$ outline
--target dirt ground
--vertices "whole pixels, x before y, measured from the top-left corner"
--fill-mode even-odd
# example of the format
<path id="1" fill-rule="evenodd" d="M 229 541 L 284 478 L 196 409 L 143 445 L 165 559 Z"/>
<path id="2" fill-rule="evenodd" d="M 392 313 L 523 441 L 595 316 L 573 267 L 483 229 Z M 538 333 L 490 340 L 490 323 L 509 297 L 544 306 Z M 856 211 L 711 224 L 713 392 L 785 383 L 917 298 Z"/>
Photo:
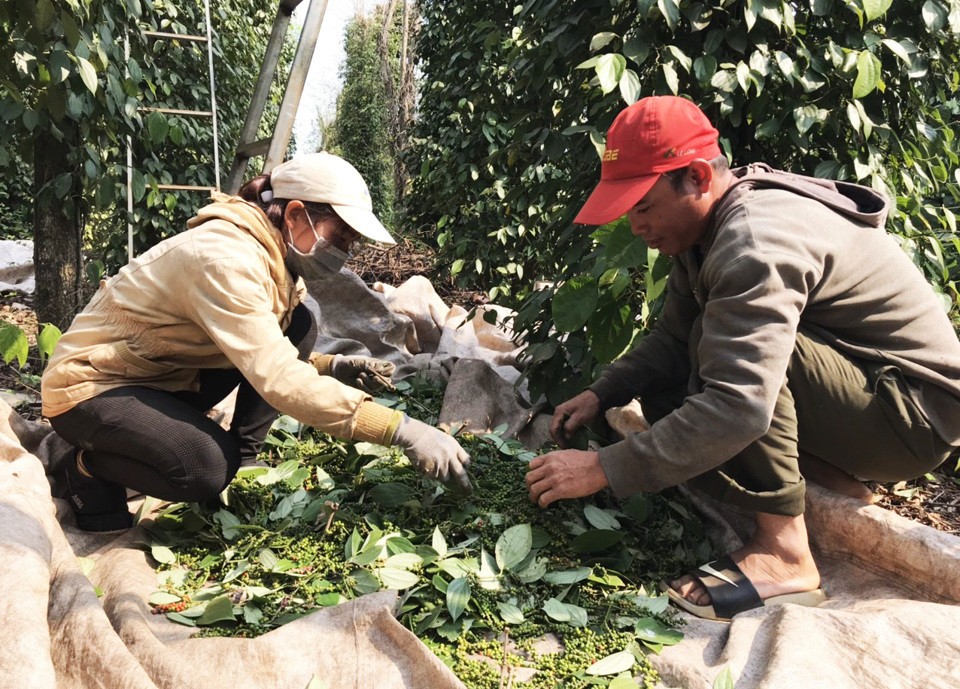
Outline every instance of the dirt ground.
<path id="1" fill-rule="evenodd" d="M 951 458 L 936 471 L 922 478 L 894 485 L 868 483 L 876 496 L 876 504 L 944 532 L 960 534 L 960 473 L 957 469 L 957 458 Z M 387 250 L 367 246 L 347 265 L 369 284 L 380 282 L 397 286 L 411 276 L 418 274 L 430 275 L 433 257 L 431 252 L 408 240 L 402 240 L 398 245 Z M 31 357 L 26 371 L 22 373 L 15 364 L 0 364 L 0 391 L 11 391 L 33 401 L 23 403 L 18 409 L 23 415 L 33 418 L 39 417 L 39 383 L 35 376 L 40 363 Z M 32 348 L 37 335 L 37 321 L 30 296 L 14 292 L 0 294 L 0 320 L 17 325 L 26 333 Z M 434 280 L 435 289 L 447 303 L 470 307 L 485 303 L 487 297 L 482 293 L 461 289 L 449 281 Z"/>

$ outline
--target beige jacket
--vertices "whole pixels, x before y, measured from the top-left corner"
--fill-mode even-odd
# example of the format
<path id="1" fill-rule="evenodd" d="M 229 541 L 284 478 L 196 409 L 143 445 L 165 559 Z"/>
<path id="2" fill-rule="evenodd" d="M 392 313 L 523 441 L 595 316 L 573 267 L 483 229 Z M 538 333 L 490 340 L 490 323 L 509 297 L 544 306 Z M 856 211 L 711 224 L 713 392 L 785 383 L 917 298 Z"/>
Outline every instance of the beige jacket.
<path id="1" fill-rule="evenodd" d="M 197 390 L 199 370 L 237 368 L 272 407 L 307 424 L 339 437 L 389 444 L 401 415 L 371 401 L 371 396 L 319 374 L 311 364 L 298 359 L 298 351 L 283 333 L 300 298 L 298 284 L 284 266 L 285 244 L 262 210 L 238 198 L 215 194 L 213 201 L 188 222 L 188 231 L 163 241 L 127 265 L 104 284 L 63 335 L 42 378 L 43 415 L 52 417 L 108 390 L 133 384 L 168 391 Z"/>

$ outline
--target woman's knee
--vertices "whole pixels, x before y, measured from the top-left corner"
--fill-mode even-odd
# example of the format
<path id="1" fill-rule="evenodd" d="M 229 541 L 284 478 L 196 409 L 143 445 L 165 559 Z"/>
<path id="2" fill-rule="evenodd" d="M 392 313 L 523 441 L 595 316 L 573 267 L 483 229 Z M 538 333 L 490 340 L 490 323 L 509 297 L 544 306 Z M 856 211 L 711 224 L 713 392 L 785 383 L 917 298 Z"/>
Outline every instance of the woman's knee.
<path id="1" fill-rule="evenodd" d="M 306 360 L 313 351 L 318 335 L 318 330 L 313 315 L 302 302 L 293 311 L 290 323 L 285 332 L 286 337 L 297 347 L 300 360 Z"/>
<path id="2" fill-rule="evenodd" d="M 188 447 L 180 447 L 177 452 L 179 468 L 168 477 L 171 486 L 177 491 L 180 501 L 200 501 L 214 498 L 225 489 L 236 474 L 240 464 L 240 450 L 236 444 L 226 433 L 224 438 L 216 438 L 209 436 L 197 439 Z"/>

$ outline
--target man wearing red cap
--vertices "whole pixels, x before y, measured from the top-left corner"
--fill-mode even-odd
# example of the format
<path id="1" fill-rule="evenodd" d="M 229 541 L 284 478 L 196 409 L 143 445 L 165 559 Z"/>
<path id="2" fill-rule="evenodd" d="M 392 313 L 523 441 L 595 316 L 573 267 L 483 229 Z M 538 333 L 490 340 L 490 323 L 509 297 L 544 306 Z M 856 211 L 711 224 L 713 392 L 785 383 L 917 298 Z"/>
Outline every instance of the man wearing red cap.
<path id="1" fill-rule="evenodd" d="M 637 348 L 607 367 L 589 389 L 557 407 L 550 430 L 561 447 L 576 429 L 608 409 L 638 397 L 652 428 L 597 451 L 559 450 L 532 460 L 527 478 L 531 499 L 545 507 L 555 500 L 589 495 L 609 486 L 618 497 L 689 482 L 718 499 L 754 513 L 757 529 L 748 544 L 663 587 L 674 601 L 696 615 L 725 620 L 746 609 L 784 603 L 816 605 L 825 600 L 804 523 L 804 473 L 868 491 L 857 480 L 896 481 L 920 476 L 943 462 L 960 442 L 960 343 L 936 295 L 884 227 L 887 198 L 867 187 L 788 174 L 759 164 L 730 170 L 718 146 L 718 132 L 692 102 L 676 97 L 645 97 L 619 114 L 608 132 L 600 182 L 575 220 L 597 226 L 626 215 L 636 236 L 674 258 L 662 316 Z"/>

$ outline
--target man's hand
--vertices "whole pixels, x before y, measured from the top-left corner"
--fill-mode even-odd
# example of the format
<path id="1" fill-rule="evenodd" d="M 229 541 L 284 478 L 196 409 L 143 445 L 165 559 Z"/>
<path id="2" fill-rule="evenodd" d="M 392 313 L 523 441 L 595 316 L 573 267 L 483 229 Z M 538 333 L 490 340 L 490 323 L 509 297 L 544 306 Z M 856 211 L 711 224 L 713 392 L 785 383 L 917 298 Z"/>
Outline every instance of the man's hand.
<path id="1" fill-rule="evenodd" d="M 559 450 L 540 456 L 532 460 L 526 478 L 531 500 L 544 507 L 559 499 L 579 498 L 594 494 L 609 485 L 607 478 L 601 466 L 598 452 L 574 450 Z"/>
<path id="2" fill-rule="evenodd" d="M 394 364 L 390 362 L 369 357 L 336 355 L 331 364 L 331 375 L 341 382 L 369 393 L 374 393 L 385 389 L 389 390 L 393 388 L 391 378 L 396 368 Z"/>
<path id="3" fill-rule="evenodd" d="M 470 456 L 453 437 L 436 428 L 405 415 L 394 436 L 393 444 L 403 447 L 412 464 L 420 473 L 448 484 L 454 484 L 466 493 L 472 493 L 472 486 L 466 468 L 470 462 Z"/>
<path id="4" fill-rule="evenodd" d="M 573 398 L 556 407 L 550 426 L 550 434 L 554 441 L 561 447 L 567 447 L 567 442 L 578 428 L 593 421 L 600 414 L 600 400 L 594 391 L 587 390 Z"/>

